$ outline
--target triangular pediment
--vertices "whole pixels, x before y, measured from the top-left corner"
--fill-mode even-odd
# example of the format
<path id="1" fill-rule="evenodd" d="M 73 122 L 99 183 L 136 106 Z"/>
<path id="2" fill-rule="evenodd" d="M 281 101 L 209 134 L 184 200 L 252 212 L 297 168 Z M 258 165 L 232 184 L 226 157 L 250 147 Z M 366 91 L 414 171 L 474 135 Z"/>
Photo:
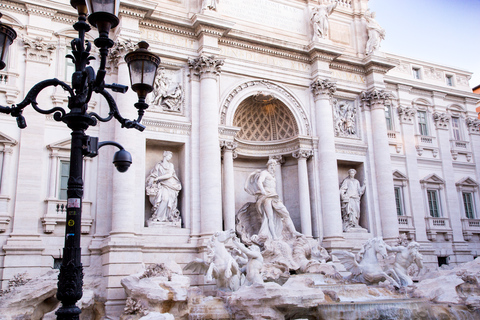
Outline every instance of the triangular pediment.
<path id="1" fill-rule="evenodd" d="M 69 137 L 68 139 L 64 139 L 54 143 L 48 145 L 47 148 L 52 150 L 55 149 L 70 150 L 71 146 L 71 140 Z"/>
<path id="2" fill-rule="evenodd" d="M 395 170 L 393 173 L 393 179 L 396 180 L 408 180 L 407 176 L 398 170 Z"/>
<path id="3" fill-rule="evenodd" d="M 445 182 L 442 178 L 435 174 L 430 174 L 420 181 L 422 183 L 428 183 L 441 184 L 445 184 Z"/>
<path id="4" fill-rule="evenodd" d="M 456 184 L 456 186 L 471 187 L 478 187 L 478 183 L 476 181 L 469 177 L 464 177 L 463 179 L 459 180 Z"/>
<path id="5" fill-rule="evenodd" d="M 0 143 L 5 144 L 17 145 L 17 141 L 14 139 L 5 134 L 1 133 L 0 134 Z"/>

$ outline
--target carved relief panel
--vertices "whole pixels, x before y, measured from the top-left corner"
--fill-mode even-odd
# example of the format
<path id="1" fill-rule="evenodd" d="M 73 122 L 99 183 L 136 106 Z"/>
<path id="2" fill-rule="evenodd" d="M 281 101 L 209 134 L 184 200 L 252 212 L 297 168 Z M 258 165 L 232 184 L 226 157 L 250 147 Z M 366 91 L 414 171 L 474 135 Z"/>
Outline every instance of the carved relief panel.
<path id="1" fill-rule="evenodd" d="M 153 91 L 151 95 L 149 95 L 149 102 L 152 111 L 160 111 L 172 113 L 183 113 L 185 101 L 185 93 L 184 74 L 183 69 L 175 70 L 171 69 L 167 69 L 164 67 L 159 67 L 155 79 Z"/>
<path id="2" fill-rule="evenodd" d="M 339 137 L 358 137 L 358 130 L 357 107 L 353 101 L 345 100 L 340 100 L 334 99 L 333 103 L 334 125 L 335 135 Z"/>

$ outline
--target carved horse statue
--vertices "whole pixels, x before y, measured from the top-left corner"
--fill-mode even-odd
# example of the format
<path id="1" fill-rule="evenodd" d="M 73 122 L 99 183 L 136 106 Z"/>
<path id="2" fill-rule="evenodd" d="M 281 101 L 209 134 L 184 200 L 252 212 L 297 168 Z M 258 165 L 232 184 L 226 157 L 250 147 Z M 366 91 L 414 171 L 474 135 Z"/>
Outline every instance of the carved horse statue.
<path id="1" fill-rule="evenodd" d="M 233 229 L 225 231 L 216 232 L 207 243 L 206 261 L 198 258 L 184 266 L 184 270 L 192 270 L 193 272 L 204 273 L 207 281 L 216 280 L 217 289 L 222 290 L 229 290 L 234 291 L 238 289 L 240 285 L 241 273 L 239 266 L 227 249 L 225 245 L 228 241 L 236 236 L 235 232 Z"/>
<path id="2" fill-rule="evenodd" d="M 391 269 L 384 271 L 380 265 L 377 256 L 379 253 L 383 258 L 387 258 L 387 246 L 381 237 L 377 237 L 368 240 L 363 246 L 358 254 L 359 260 L 352 252 L 342 251 L 333 251 L 332 254 L 336 256 L 349 272 L 351 272 L 350 280 L 368 284 L 375 284 L 387 280 L 395 287 L 400 289 L 400 281 L 395 271 Z"/>

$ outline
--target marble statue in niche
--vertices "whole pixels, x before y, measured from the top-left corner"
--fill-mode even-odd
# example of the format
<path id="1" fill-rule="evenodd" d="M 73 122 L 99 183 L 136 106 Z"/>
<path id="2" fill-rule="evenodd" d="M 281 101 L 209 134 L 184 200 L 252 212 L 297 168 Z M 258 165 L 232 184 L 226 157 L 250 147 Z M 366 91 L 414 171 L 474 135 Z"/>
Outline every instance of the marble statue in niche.
<path id="1" fill-rule="evenodd" d="M 333 104 L 334 106 L 334 128 L 336 136 L 344 137 L 348 137 L 357 136 L 357 132 L 356 127 L 357 127 L 356 120 L 357 109 L 353 102 L 346 101 L 342 101 L 334 100 Z"/>
<path id="2" fill-rule="evenodd" d="M 265 236 L 274 240 L 284 239 L 287 235 L 289 236 L 301 234 L 295 230 L 293 222 L 287 209 L 278 196 L 276 189 L 275 168 L 277 164 L 277 160 L 270 159 L 267 164 L 267 170 L 257 170 L 250 174 L 245 184 L 245 190 L 250 194 L 256 196 L 256 207 L 262 218 L 261 226 L 258 235 Z"/>
<path id="3" fill-rule="evenodd" d="M 329 23 L 328 16 L 332 14 L 337 5 L 337 2 L 329 5 L 322 4 L 317 7 L 313 8 L 313 11 L 311 19 L 313 25 L 314 33 L 313 40 L 323 39 L 328 37 Z"/>
<path id="4" fill-rule="evenodd" d="M 368 39 L 366 45 L 366 55 L 370 55 L 375 51 L 379 49 L 381 41 L 385 38 L 385 30 L 376 22 L 375 17 L 375 12 L 371 12 L 369 9 L 365 12 L 364 16 L 366 20 L 366 24 L 368 36 Z"/>
<path id="5" fill-rule="evenodd" d="M 149 220 L 149 225 L 157 223 L 172 223 L 179 225 L 181 220 L 179 211 L 177 208 L 177 203 L 178 195 L 182 187 L 180 182 L 175 172 L 174 166 L 170 161 L 173 155 L 171 151 L 164 151 L 163 156 L 163 160 L 157 163 L 151 171 L 146 180 L 146 193 L 152 205 L 152 216 Z"/>
<path id="6" fill-rule="evenodd" d="M 153 100 L 149 103 L 155 107 L 161 107 L 164 111 L 179 112 L 181 111 L 182 106 L 184 99 L 184 93 L 183 86 L 179 83 L 173 82 L 172 77 L 168 76 L 165 68 L 158 68 L 157 73 L 155 78 L 152 99 Z"/>
<path id="7" fill-rule="evenodd" d="M 360 212 L 360 202 L 361 198 L 364 193 L 366 188 L 366 183 L 361 188 L 359 181 L 355 178 L 356 170 L 351 168 L 348 172 L 348 177 L 344 179 L 341 185 L 340 190 L 341 206 L 343 225 L 343 230 L 344 232 L 348 231 L 353 228 L 356 229 L 364 229 L 359 226 Z"/>

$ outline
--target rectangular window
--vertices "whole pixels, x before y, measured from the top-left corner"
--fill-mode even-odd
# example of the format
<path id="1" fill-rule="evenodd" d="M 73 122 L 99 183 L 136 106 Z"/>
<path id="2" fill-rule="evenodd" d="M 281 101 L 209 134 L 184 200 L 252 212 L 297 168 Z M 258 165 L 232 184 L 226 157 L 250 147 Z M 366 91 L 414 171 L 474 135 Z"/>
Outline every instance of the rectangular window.
<path id="1" fill-rule="evenodd" d="M 427 119 L 426 112 L 424 111 L 418 111 L 417 114 L 418 118 L 419 134 L 424 136 L 428 136 Z"/>
<path id="2" fill-rule="evenodd" d="M 385 108 L 385 116 L 386 120 L 387 130 L 392 131 L 393 131 L 393 122 L 391 110 L 391 106 L 390 105 L 386 105 Z"/>
<path id="3" fill-rule="evenodd" d="M 446 79 L 446 83 L 448 86 L 452 86 L 454 85 L 453 80 L 453 76 L 451 75 L 446 75 L 445 81 Z"/>
<path id="4" fill-rule="evenodd" d="M 452 117 L 451 119 L 452 127 L 453 139 L 459 141 L 461 141 L 462 140 L 460 128 L 460 121 L 459 117 Z"/>
<path id="5" fill-rule="evenodd" d="M 414 68 L 416 67 L 412 68 L 412 74 L 414 79 L 421 79 L 421 73 L 420 68 Z"/>
<path id="6" fill-rule="evenodd" d="M 404 215 L 403 202 L 403 191 L 401 187 L 396 187 L 394 188 L 395 198 L 396 208 L 397 214 L 398 216 L 402 216 Z"/>
<path id="7" fill-rule="evenodd" d="M 61 200 L 66 200 L 67 198 L 67 185 L 69 176 L 70 162 L 61 160 L 60 162 L 60 166 L 59 189 L 59 197 L 57 197 Z"/>
<path id="8" fill-rule="evenodd" d="M 473 193 L 469 192 L 464 192 L 462 193 L 465 212 L 466 218 L 471 219 L 475 219 L 474 206 L 473 197 Z"/>
<path id="9" fill-rule="evenodd" d="M 428 200 L 429 212 L 431 217 L 440 217 L 440 210 L 438 192 L 437 190 L 427 190 L 427 196 Z"/>
<path id="10" fill-rule="evenodd" d="M 75 71 L 75 65 L 72 61 L 71 59 L 67 58 L 65 60 L 65 77 L 64 81 L 68 82 L 69 84 L 72 80 L 72 76 Z M 67 51 L 72 50 L 69 48 L 67 48 Z"/>

